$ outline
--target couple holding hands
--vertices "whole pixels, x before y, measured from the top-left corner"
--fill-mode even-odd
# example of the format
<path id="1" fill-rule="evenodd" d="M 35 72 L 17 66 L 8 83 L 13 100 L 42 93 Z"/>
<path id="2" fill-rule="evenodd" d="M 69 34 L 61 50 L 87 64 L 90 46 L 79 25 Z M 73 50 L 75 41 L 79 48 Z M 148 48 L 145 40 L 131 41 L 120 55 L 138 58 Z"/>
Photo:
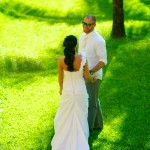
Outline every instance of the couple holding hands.
<path id="1" fill-rule="evenodd" d="M 91 135 L 94 130 L 103 130 L 103 123 L 102 112 L 100 106 L 99 95 L 100 85 L 102 81 L 102 69 L 107 63 L 107 57 L 106 46 L 105 41 L 102 36 L 97 33 L 95 29 L 96 24 L 96 20 L 95 16 L 91 15 L 86 15 L 82 23 L 83 27 L 83 32 L 80 36 L 79 41 L 78 55 L 76 52 L 77 42 L 77 38 L 72 35 L 67 36 L 64 40 L 63 44 L 64 48 L 64 56 L 61 56 L 58 60 L 58 79 L 60 90 L 60 100 L 59 107 L 55 116 L 54 121 L 54 127 L 55 133 L 51 143 L 52 147 L 52 150 L 90 150 L 88 142 L 89 135 Z"/>

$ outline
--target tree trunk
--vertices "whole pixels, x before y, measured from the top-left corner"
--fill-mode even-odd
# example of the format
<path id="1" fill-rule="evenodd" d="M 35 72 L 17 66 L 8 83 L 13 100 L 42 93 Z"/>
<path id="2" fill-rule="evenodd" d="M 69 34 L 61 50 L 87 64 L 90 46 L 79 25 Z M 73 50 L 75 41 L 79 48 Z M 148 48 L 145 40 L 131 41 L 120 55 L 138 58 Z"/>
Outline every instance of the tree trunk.
<path id="1" fill-rule="evenodd" d="M 112 32 L 111 36 L 114 38 L 121 38 L 125 37 L 125 32 L 124 21 L 124 17 L 123 4 L 123 0 L 113 0 L 113 23 Z"/>

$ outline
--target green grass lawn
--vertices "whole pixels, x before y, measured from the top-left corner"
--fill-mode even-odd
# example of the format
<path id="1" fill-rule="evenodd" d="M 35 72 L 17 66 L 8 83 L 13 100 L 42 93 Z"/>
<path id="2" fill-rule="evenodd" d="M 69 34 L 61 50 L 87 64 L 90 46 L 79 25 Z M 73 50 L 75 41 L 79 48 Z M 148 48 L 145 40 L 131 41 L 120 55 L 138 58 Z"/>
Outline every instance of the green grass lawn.
<path id="1" fill-rule="evenodd" d="M 112 1 L 74 0 L 57 1 L 49 0 L 10 0 L 1 0 L 0 3 L 0 150 L 46 150 L 50 149 L 50 143 L 54 133 L 53 126 L 53 119 L 57 110 L 59 102 L 59 89 L 57 79 L 57 58 L 63 54 L 62 42 L 65 36 L 72 34 L 78 37 L 82 31 L 82 27 L 81 23 L 84 16 L 89 13 L 93 13 L 97 18 L 97 23 L 96 30 L 106 39 L 108 56 L 108 63 L 104 70 L 104 76 L 101 88 L 100 96 L 104 119 L 104 129 L 101 133 L 95 132 L 89 139 L 90 146 L 91 150 L 146 150 L 150 149 L 150 121 L 149 117 L 150 111 L 149 107 L 150 105 L 150 52 L 150 5 L 149 0 L 140 0 L 124 1 L 125 25 L 127 38 L 118 40 L 110 38 L 112 23 Z"/>

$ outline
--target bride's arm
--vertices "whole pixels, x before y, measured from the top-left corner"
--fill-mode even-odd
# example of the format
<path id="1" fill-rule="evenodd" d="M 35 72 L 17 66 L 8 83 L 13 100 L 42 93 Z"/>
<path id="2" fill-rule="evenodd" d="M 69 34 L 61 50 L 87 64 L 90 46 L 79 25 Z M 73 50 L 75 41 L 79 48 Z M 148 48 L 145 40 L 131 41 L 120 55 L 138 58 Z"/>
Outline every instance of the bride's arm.
<path id="1" fill-rule="evenodd" d="M 93 84 L 96 80 L 96 78 L 91 75 L 88 68 L 88 62 L 86 60 L 86 63 L 84 67 L 84 75 L 85 79 L 87 79 L 91 81 Z"/>
<path id="2" fill-rule="evenodd" d="M 62 93 L 63 86 L 64 72 L 62 66 L 62 58 L 61 56 L 58 60 L 58 80 L 60 89 L 59 92 L 61 96 Z"/>

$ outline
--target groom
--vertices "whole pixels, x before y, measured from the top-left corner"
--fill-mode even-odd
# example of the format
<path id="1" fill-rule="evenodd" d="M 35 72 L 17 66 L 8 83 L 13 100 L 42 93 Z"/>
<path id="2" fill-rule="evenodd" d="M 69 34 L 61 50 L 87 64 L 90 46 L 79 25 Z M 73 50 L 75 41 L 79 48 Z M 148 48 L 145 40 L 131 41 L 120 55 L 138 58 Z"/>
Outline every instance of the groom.
<path id="1" fill-rule="evenodd" d="M 91 15 L 86 15 L 82 23 L 83 27 L 83 32 L 80 36 L 79 41 L 79 48 L 78 50 L 79 52 L 84 51 L 86 54 L 89 66 L 90 73 L 97 78 L 97 81 L 94 83 L 89 82 L 91 81 L 86 81 L 86 85 L 87 91 L 89 95 L 89 101 L 88 116 L 89 130 L 92 134 L 93 130 L 102 130 L 103 128 L 103 120 L 102 113 L 100 105 L 99 96 L 100 85 L 102 81 L 102 69 L 107 63 L 107 57 L 106 46 L 105 41 L 102 36 L 97 33 L 94 28 L 95 28 L 96 24 L 96 20 L 95 16 Z"/>

